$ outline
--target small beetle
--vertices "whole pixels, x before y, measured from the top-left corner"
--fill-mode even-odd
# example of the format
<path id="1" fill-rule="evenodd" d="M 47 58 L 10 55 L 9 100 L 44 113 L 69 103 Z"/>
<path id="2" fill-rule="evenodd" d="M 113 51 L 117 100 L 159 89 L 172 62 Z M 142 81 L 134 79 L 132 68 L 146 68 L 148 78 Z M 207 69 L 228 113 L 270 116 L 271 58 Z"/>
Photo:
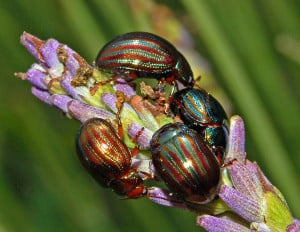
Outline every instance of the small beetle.
<path id="1" fill-rule="evenodd" d="M 172 124 L 167 124 L 155 132 L 150 142 L 150 149 L 154 166 L 156 171 L 171 191 L 177 194 L 186 201 L 191 203 L 204 204 L 210 202 L 216 197 L 219 185 L 220 175 L 220 167 L 216 157 L 215 156 L 199 134 L 182 123 L 174 123 Z"/>
<path id="2" fill-rule="evenodd" d="M 175 115 L 179 115 L 182 121 L 191 128 L 194 129 L 201 134 L 204 139 L 209 145 L 211 147 L 218 158 L 220 162 L 224 155 L 226 149 L 228 133 L 227 122 L 228 118 L 223 108 L 219 102 L 212 96 L 203 89 L 187 88 L 182 90 L 175 93 L 172 97 L 170 101 L 170 109 Z"/>
<path id="3" fill-rule="evenodd" d="M 128 81 L 132 80 L 138 77 L 151 77 L 161 80 L 163 79 L 170 84 L 180 82 L 183 86 L 190 87 L 194 86 L 194 78 L 189 64 L 180 52 L 170 43 L 166 40 L 153 34 L 145 32 L 131 32 L 116 37 L 105 45 L 100 51 L 96 59 L 96 68 L 116 74 L 127 74 L 125 79 Z"/>
<path id="4" fill-rule="evenodd" d="M 143 184 L 143 179 L 139 176 L 137 171 L 131 168 L 132 159 L 132 155 L 127 147 L 119 137 L 113 127 L 105 120 L 98 118 L 93 118 L 88 120 L 81 126 L 76 140 L 77 152 L 81 162 L 93 178 L 103 186 L 114 190 L 117 194 L 131 198 L 137 198 L 146 195 L 146 190 Z"/>

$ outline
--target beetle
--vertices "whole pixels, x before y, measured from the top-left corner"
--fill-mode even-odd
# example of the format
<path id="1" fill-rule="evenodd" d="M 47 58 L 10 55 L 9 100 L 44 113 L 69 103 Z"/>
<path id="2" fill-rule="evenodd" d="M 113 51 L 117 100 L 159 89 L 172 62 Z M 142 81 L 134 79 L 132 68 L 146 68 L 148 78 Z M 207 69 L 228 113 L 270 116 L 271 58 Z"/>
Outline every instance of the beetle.
<path id="1" fill-rule="evenodd" d="M 103 119 L 97 118 L 88 119 L 80 128 L 76 140 L 77 153 L 82 164 L 93 178 L 101 185 L 104 187 L 113 189 L 118 195 L 125 196 L 129 198 L 136 198 L 144 196 L 147 191 L 143 184 L 143 180 L 135 169 L 131 168 L 133 154 L 129 150 L 128 148 L 120 138 L 112 126 L 108 122 Z"/>
<path id="2" fill-rule="evenodd" d="M 216 196 L 218 191 L 220 179 L 220 166 L 216 157 L 201 136 L 194 130 L 181 123 L 171 123 L 165 125 L 157 131 L 154 134 L 150 142 L 150 149 L 152 156 L 152 160 L 156 171 L 169 189 L 187 202 L 199 204 L 204 204 L 213 200 Z"/>
<path id="3" fill-rule="evenodd" d="M 116 37 L 106 44 L 99 52 L 96 59 L 96 67 L 107 72 L 115 74 L 125 74 L 124 77 L 128 82 L 138 77 L 146 77 L 155 78 L 161 81 L 164 80 L 170 84 L 176 84 L 177 87 L 178 82 L 187 87 L 192 87 L 194 84 L 194 78 L 190 66 L 184 56 L 168 41 L 154 34 L 146 32 L 131 32 Z"/>
<path id="4" fill-rule="evenodd" d="M 171 97 L 170 102 L 170 109 L 173 114 L 178 115 L 183 122 L 191 128 L 199 132 L 212 149 L 218 158 L 220 162 L 224 156 L 227 144 L 228 130 L 227 123 L 228 125 L 228 118 L 221 104 L 211 95 L 203 89 L 187 88 L 181 90 L 177 92 Z"/>

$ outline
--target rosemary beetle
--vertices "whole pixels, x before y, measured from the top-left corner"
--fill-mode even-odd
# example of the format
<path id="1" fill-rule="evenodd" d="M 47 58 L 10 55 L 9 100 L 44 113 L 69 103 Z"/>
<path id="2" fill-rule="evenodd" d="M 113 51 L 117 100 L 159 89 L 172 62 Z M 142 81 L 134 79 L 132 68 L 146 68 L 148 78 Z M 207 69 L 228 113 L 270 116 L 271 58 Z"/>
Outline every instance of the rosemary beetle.
<path id="1" fill-rule="evenodd" d="M 183 199 L 188 202 L 200 204 L 204 204 L 210 202 L 216 197 L 219 185 L 220 175 L 220 168 L 218 160 L 201 136 L 194 130 L 181 123 L 170 123 L 172 124 L 167 124 L 154 133 L 150 143 L 150 149 L 154 166 L 156 171 L 171 191 L 178 195 Z"/>
<path id="2" fill-rule="evenodd" d="M 146 190 L 143 184 L 143 179 L 141 178 L 136 170 L 131 168 L 132 160 L 132 155 L 128 148 L 120 138 L 112 126 L 108 122 L 103 119 L 97 118 L 93 118 L 88 120 L 80 127 L 76 142 L 77 151 L 80 161 L 89 173 L 98 183 L 104 187 L 113 189 L 118 195 L 125 196 L 129 198 L 137 198 L 146 195 Z"/>
<path id="3" fill-rule="evenodd" d="M 187 88 L 181 90 L 177 92 L 171 97 L 170 104 L 170 108 L 173 114 L 178 115 L 185 124 L 196 131 L 201 134 L 204 139 L 209 145 L 215 153 L 221 163 L 223 156 L 224 156 L 227 144 L 228 130 L 227 123 L 228 125 L 228 118 L 223 108 L 219 102 L 211 95 L 203 89 Z"/>
<path id="4" fill-rule="evenodd" d="M 185 87 L 192 87 L 194 84 L 193 74 L 187 61 L 181 53 L 168 41 L 156 35 L 145 32 L 131 32 L 116 37 L 106 44 L 99 52 L 96 59 L 96 67 L 104 71 L 116 74 L 124 74 L 124 77 L 128 82 L 138 77 L 155 78 L 161 81 L 165 81 L 170 84 L 177 84 L 179 83 Z"/>

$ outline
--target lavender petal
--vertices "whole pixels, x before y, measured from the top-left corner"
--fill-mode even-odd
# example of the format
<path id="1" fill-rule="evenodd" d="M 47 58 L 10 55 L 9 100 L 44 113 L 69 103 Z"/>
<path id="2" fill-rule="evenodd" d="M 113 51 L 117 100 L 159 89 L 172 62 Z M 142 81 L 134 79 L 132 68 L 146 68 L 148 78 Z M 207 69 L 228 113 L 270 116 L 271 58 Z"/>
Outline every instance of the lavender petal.
<path id="1" fill-rule="evenodd" d="M 121 112 L 121 116 L 122 124 L 125 123 L 127 124 L 123 126 L 124 129 L 127 128 L 128 122 L 130 122 L 134 121 L 140 124 L 143 124 L 136 112 L 131 106 L 131 105 L 126 102 L 124 102 L 123 107 Z M 101 96 L 101 101 L 105 104 L 115 113 L 119 112 L 118 111 L 116 104 L 117 103 L 117 99 L 115 95 L 110 93 L 103 93 Z"/>
<path id="2" fill-rule="evenodd" d="M 259 202 L 244 195 L 233 188 L 222 184 L 219 195 L 222 200 L 232 209 L 241 216 L 241 217 L 250 222 L 257 221 L 261 221 L 263 220 L 263 216 L 261 214 L 261 210 L 262 206 L 261 202 Z"/>
<path id="3" fill-rule="evenodd" d="M 225 232 L 223 231 L 230 232 L 250 232 L 250 230 L 244 226 L 240 224 L 234 222 L 224 218 L 220 218 L 212 216 L 206 215 L 205 215 L 197 218 L 197 224 L 204 228 L 205 229 L 209 232 Z"/>
<path id="4" fill-rule="evenodd" d="M 34 86 L 38 88 L 43 90 L 47 90 L 47 84 L 45 79 L 49 76 L 47 75 L 43 72 L 36 68 L 39 65 L 35 64 L 26 72 L 27 77 L 26 79 Z"/>
<path id="5" fill-rule="evenodd" d="M 68 113 L 69 109 L 68 104 L 69 106 L 69 104 L 73 99 L 71 97 L 64 95 L 53 95 L 52 98 L 53 105 L 55 106 L 61 110 L 65 113 Z"/>
<path id="6" fill-rule="evenodd" d="M 91 106 L 83 103 L 77 100 L 73 100 L 69 103 L 68 110 L 69 114 L 79 121 L 84 122 L 89 119 L 92 118 L 100 118 L 104 119 L 115 120 L 115 115 L 103 109 L 94 107 Z"/>
<path id="7" fill-rule="evenodd" d="M 81 100 L 85 99 L 83 97 L 84 95 L 89 93 L 89 92 L 88 88 L 83 86 L 81 87 L 74 87 L 71 83 L 72 80 L 74 76 L 72 76 L 70 72 L 66 72 L 62 81 L 61 82 L 62 87 L 64 88 L 67 93 L 71 95 L 74 99 Z"/>
<path id="8" fill-rule="evenodd" d="M 179 199 L 173 195 L 167 190 L 162 189 L 154 187 L 150 187 L 152 188 L 148 188 L 147 194 L 147 198 L 156 203 L 162 205 L 170 207 L 180 208 L 186 210 L 188 210 L 188 208 L 185 203 L 185 202 L 180 199 Z"/>
<path id="9" fill-rule="evenodd" d="M 50 39 L 45 42 L 45 43 L 40 49 L 40 51 L 43 57 L 44 57 L 45 63 L 50 69 L 49 71 L 53 77 L 60 77 L 62 73 L 63 69 L 63 65 L 60 62 L 57 55 L 56 51 L 59 45 L 59 42 L 53 39 Z"/>
<path id="10" fill-rule="evenodd" d="M 137 134 L 141 132 L 141 134 L 138 138 L 137 141 L 138 143 L 141 147 L 141 149 L 149 149 L 150 147 L 150 141 L 152 137 L 153 133 L 152 131 L 136 123 L 130 123 L 128 129 L 128 133 L 131 138 L 135 138 Z"/>
<path id="11" fill-rule="evenodd" d="M 276 187 L 272 185 L 272 184 L 267 178 L 261 170 L 259 166 L 255 162 L 251 162 L 247 160 L 246 163 L 246 165 L 251 172 L 255 173 L 255 175 L 259 178 L 262 188 L 263 192 L 265 192 L 269 191 L 274 192 L 277 196 L 278 192 L 273 188 L 277 188 Z M 285 201 L 283 196 L 280 196 L 282 201 Z"/>
<path id="12" fill-rule="evenodd" d="M 127 98 L 131 98 L 132 96 L 136 95 L 136 93 L 134 89 L 123 79 L 119 78 L 116 83 L 115 86 L 116 91 L 120 91 L 124 93 Z"/>
<path id="13" fill-rule="evenodd" d="M 234 159 L 238 160 L 238 161 L 242 162 L 246 159 L 245 146 L 245 132 L 244 123 L 241 117 L 236 115 L 231 117 L 230 122 L 230 126 L 229 139 L 228 143 L 229 143 L 228 147 L 229 147 L 225 161 L 225 163 L 229 162 Z"/>
<path id="14" fill-rule="evenodd" d="M 25 46 L 28 51 L 35 57 L 35 59 L 42 63 L 44 62 L 44 60 L 40 53 L 39 49 L 40 47 L 44 42 L 36 37 L 26 32 L 23 32 L 23 33 L 20 40 L 21 44 Z"/>
<path id="15" fill-rule="evenodd" d="M 80 67 L 80 65 L 78 61 L 75 57 L 75 56 L 79 56 L 79 55 L 66 45 L 63 45 L 62 48 L 63 49 L 67 52 L 67 59 L 66 64 L 65 64 L 67 69 L 73 77 L 77 74 L 78 70 Z M 86 65 L 88 66 L 87 62 Z"/>
<path id="16" fill-rule="evenodd" d="M 35 96 L 42 101 L 47 104 L 52 105 L 52 101 L 50 93 L 47 91 L 42 90 L 35 87 L 32 87 L 31 91 L 34 96 Z"/>
<path id="17" fill-rule="evenodd" d="M 103 95 L 102 93 L 101 100 L 101 101 L 105 103 L 114 113 L 117 113 L 116 100 L 117 102 L 116 96 L 114 94 L 108 93 L 104 93 Z"/>
<path id="18" fill-rule="evenodd" d="M 233 161 L 233 164 L 229 165 L 228 165 L 227 169 L 230 174 L 233 183 L 237 191 L 241 192 L 247 197 L 251 199 L 261 200 L 263 197 L 263 190 L 258 176 L 256 176 L 256 173 L 251 170 L 251 166 L 241 163 L 238 161 Z"/>

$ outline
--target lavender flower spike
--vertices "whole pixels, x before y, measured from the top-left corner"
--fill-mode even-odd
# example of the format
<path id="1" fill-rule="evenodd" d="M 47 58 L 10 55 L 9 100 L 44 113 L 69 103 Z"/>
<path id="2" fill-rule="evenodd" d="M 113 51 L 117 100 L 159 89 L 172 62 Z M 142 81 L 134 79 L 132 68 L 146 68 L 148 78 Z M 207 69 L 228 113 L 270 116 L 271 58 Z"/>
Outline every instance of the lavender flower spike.
<path id="1" fill-rule="evenodd" d="M 42 40 L 25 32 L 21 37 L 21 42 L 34 57 L 36 61 L 26 73 L 16 73 L 15 75 L 24 80 L 28 80 L 32 85 L 32 94 L 45 103 L 57 108 L 68 116 L 82 122 L 95 117 L 104 119 L 114 127 L 127 147 L 133 150 L 138 147 L 137 152 L 132 159 L 130 165 L 131 170 L 143 180 L 149 179 L 160 181 L 149 155 L 150 141 L 154 132 L 165 124 L 174 122 L 174 117 L 166 112 L 165 95 L 154 96 L 150 102 L 136 94 L 135 90 L 125 81 L 121 79 L 121 74 L 105 73 L 89 64 L 78 54 L 70 48 L 54 39 Z M 178 208 L 194 212 L 198 215 L 197 224 L 209 231 L 217 232 L 222 231 L 234 232 L 241 231 L 300 231 L 300 222 L 294 218 L 284 198 L 280 192 L 265 176 L 257 163 L 246 160 L 244 121 L 238 116 L 232 116 L 230 122 L 229 143 L 224 162 L 221 167 L 221 185 L 217 192 L 218 198 L 207 204 L 199 204 L 186 201 L 168 190 L 161 189 L 156 186 L 150 187 L 145 192 L 145 196 L 155 203 L 170 207 Z M 145 92 L 147 96 L 152 96 L 147 91 L 153 87 L 140 84 L 140 93 Z"/>

